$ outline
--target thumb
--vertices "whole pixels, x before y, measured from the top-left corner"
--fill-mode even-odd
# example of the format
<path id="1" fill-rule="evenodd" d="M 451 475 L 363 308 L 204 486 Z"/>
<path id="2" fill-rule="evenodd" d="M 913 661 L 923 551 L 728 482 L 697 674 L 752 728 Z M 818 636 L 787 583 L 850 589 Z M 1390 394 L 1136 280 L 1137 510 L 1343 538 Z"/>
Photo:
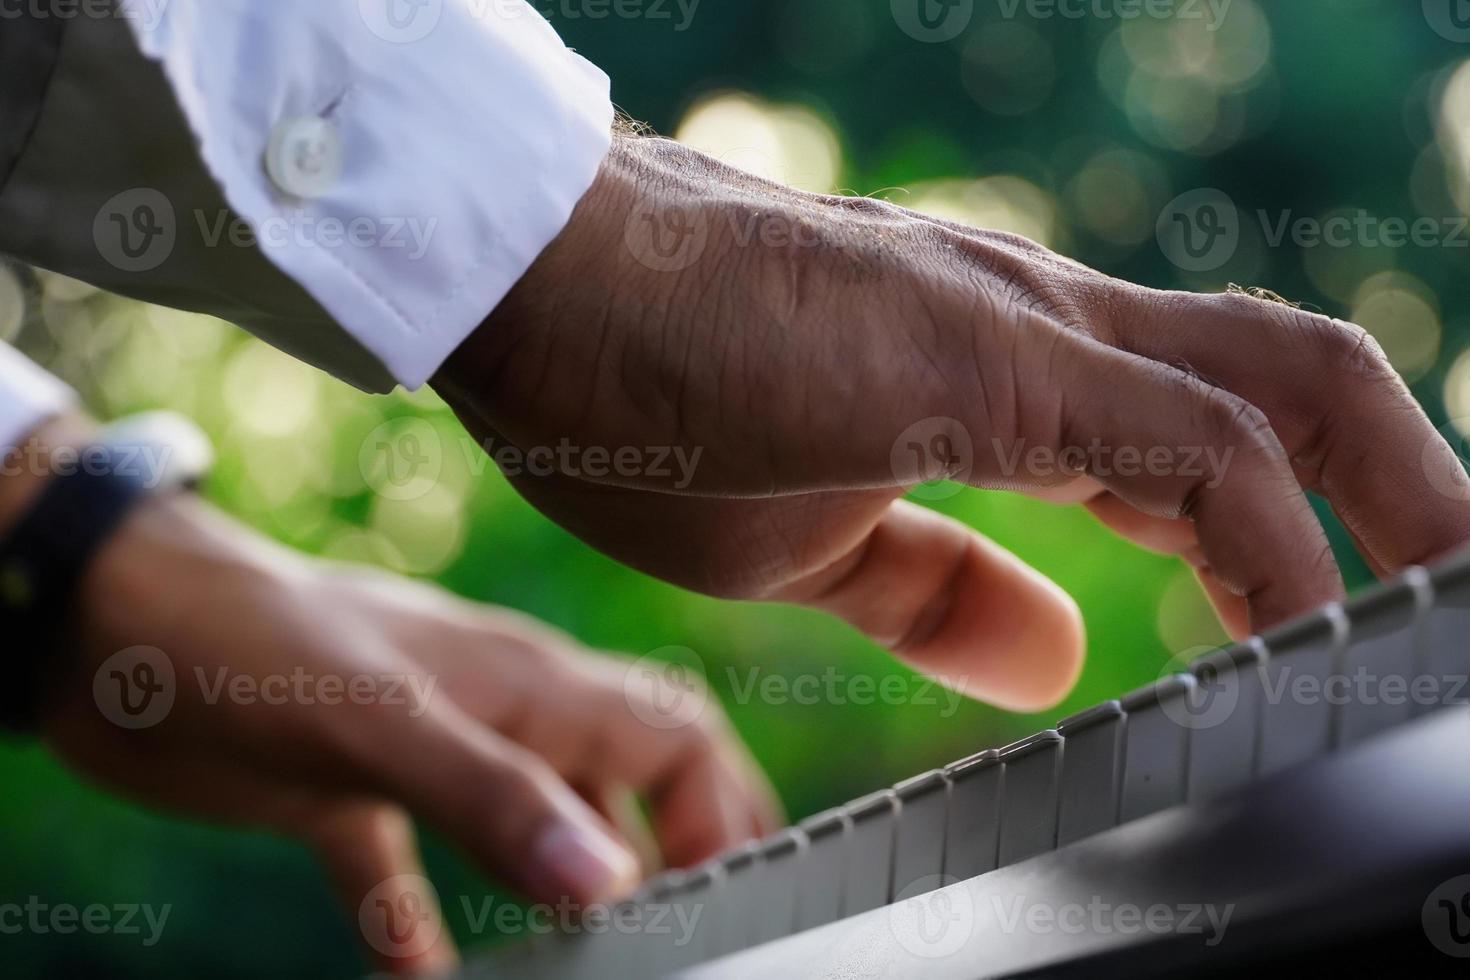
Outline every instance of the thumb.
<path id="1" fill-rule="evenodd" d="M 358 745 L 348 750 L 368 779 L 446 834 L 487 870 L 536 901 L 554 903 L 566 899 L 584 905 L 625 898 L 639 883 L 639 862 L 603 819 L 539 757 L 507 741 L 445 700 L 434 710 L 389 732 L 372 733 L 360 728 L 351 736 Z"/>
<path id="2" fill-rule="evenodd" d="M 841 558 L 820 571 L 784 588 L 777 598 L 829 612 L 844 619 L 922 671 L 971 696 L 1011 710 L 1030 712 L 1052 707 L 1070 691 L 1079 676 L 1085 652 L 1085 631 L 1077 605 L 1064 591 L 1003 548 L 956 521 L 906 501 L 893 502 L 866 537 Z"/>

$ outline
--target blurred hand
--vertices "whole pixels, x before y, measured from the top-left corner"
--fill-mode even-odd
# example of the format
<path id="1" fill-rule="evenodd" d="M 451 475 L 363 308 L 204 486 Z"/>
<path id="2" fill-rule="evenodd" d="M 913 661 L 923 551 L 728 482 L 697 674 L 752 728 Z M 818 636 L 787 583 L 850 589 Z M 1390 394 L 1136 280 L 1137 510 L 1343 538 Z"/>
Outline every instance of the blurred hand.
<path id="1" fill-rule="evenodd" d="M 1084 638 L 1075 606 L 1056 587 L 968 528 L 898 500 L 908 486 L 939 475 L 1087 506 L 1131 540 L 1190 561 L 1234 635 L 1269 627 L 1342 594 L 1340 574 L 1304 490 L 1324 493 L 1377 569 L 1390 573 L 1470 540 L 1470 494 L 1436 492 L 1435 486 L 1465 488 L 1465 474 L 1371 338 L 1360 328 L 1248 296 L 1166 293 L 1111 279 L 1019 238 L 938 221 L 869 199 L 815 196 L 764 182 L 668 141 L 621 137 L 567 229 L 434 382 L 475 434 L 527 452 L 539 447 L 675 447 L 699 464 L 687 479 L 607 466 L 513 479 L 538 508 L 599 549 L 660 577 L 713 595 L 796 602 L 838 614 L 913 663 L 1001 706 L 1036 710 L 1062 698 L 1079 673 Z M 932 445 L 939 465 L 926 471 L 909 456 Z"/>
<path id="2" fill-rule="evenodd" d="M 569 638 L 517 615 L 464 602 L 434 588 L 389 576 L 316 562 L 274 546 L 190 499 L 155 500 L 133 515 L 88 571 L 80 612 L 83 659 L 47 710 L 45 735 L 62 755 L 89 777 L 145 803 L 234 824 L 271 829 L 306 840 L 333 874 L 354 925 L 364 902 L 387 886 L 387 901 L 429 914 L 408 935 L 374 935 L 364 919 L 365 936 L 388 968 L 413 971 L 447 967 L 456 955 L 431 894 L 402 895 L 399 876 L 422 874 L 410 811 L 437 827 L 489 871 L 538 902 L 615 900 L 636 885 L 651 839 L 635 805 L 635 793 L 648 801 L 661 860 L 685 866 L 781 825 L 768 786 L 713 705 L 650 727 L 653 692 L 643 683 L 624 686 L 622 665 L 584 652 Z M 151 716 L 150 692 L 173 692 L 161 715 Z"/>

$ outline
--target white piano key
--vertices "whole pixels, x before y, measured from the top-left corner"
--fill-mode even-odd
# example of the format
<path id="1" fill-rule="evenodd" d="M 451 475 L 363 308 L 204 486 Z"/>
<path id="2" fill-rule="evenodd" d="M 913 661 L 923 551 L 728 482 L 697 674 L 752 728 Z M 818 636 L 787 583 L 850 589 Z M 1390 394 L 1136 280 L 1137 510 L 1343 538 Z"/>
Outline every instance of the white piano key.
<path id="1" fill-rule="evenodd" d="M 613 907 L 594 920 L 588 910 L 570 933 L 540 936 L 530 942 L 518 954 L 513 975 L 528 980 L 552 980 L 556 978 L 602 975 L 615 976 L 652 976 L 646 967 L 651 956 L 641 925 L 647 918 L 646 905 L 651 899 L 651 892 L 646 886 L 628 900 Z"/>
<path id="2" fill-rule="evenodd" d="M 1000 804 L 1004 770 L 996 750 L 988 750 L 977 755 L 950 765 L 945 770 L 951 784 L 949 809 L 945 837 L 945 875 L 958 880 L 965 880 L 995 869 L 998 861 L 999 848 Z"/>
<path id="3" fill-rule="evenodd" d="M 850 821 L 841 809 L 834 809 L 814 816 L 800 823 L 799 828 L 808 840 L 803 860 L 797 906 L 797 927 L 799 931 L 828 924 L 842 918 L 844 877 Z"/>
<path id="4" fill-rule="evenodd" d="M 1121 789 L 1122 760 L 1127 716 L 1118 701 L 1110 701 L 1059 722 L 1058 730 L 1065 740 L 1059 796 L 1058 843 L 1062 845 L 1085 838 L 1116 825 Z"/>
<path id="5" fill-rule="evenodd" d="M 848 805 L 844 808 L 851 822 L 850 837 L 844 878 L 843 917 L 883 907 L 891 901 L 894 845 L 897 813 L 897 797 L 889 788 L 870 795 Z"/>
<path id="6" fill-rule="evenodd" d="M 576 941 L 576 937 L 555 936 L 529 940 L 503 951 L 496 951 L 493 957 L 486 958 L 491 965 L 483 974 L 486 980 L 498 980 L 503 977 L 513 976 L 527 980 L 550 980 L 554 977 L 572 975 L 561 969 L 565 958 L 562 948 Z M 477 971 L 477 979 L 481 974 Z"/>
<path id="7" fill-rule="evenodd" d="M 1426 633 L 1427 672 L 1438 687 L 1435 700 L 1439 706 L 1470 703 L 1470 552 L 1467 555 L 1438 569 L 1432 577 L 1435 605 L 1428 618 Z"/>
<path id="8" fill-rule="evenodd" d="M 719 893 L 726 881 L 721 870 L 717 871 L 707 863 L 689 872 L 681 889 L 673 902 L 673 929 L 682 931 L 675 943 L 675 969 L 679 970 L 710 959 L 714 951 L 714 938 L 719 931 Z"/>
<path id="9" fill-rule="evenodd" d="M 1421 569 L 1411 569 L 1403 579 L 1352 604 L 1347 611 L 1349 618 L 1349 640 L 1343 659 L 1346 701 L 1339 706 L 1338 744 L 1354 743 L 1407 721 L 1415 715 L 1413 700 L 1422 693 L 1424 671 L 1420 654 L 1430 591 L 1427 574 Z"/>
<path id="10" fill-rule="evenodd" d="M 797 828 L 790 828 L 766 840 L 761 847 L 762 880 L 761 885 L 762 900 L 756 911 L 753 945 L 790 935 L 796 930 L 798 910 L 797 904 L 803 858 L 807 845 L 805 834 Z"/>
<path id="11" fill-rule="evenodd" d="M 1187 801 L 1214 799 L 1250 782 L 1256 773 L 1261 704 L 1263 697 L 1263 676 L 1269 656 L 1264 643 L 1254 637 L 1248 643 L 1205 655 L 1189 666 L 1197 686 L 1183 701 L 1190 732 Z"/>
<path id="12" fill-rule="evenodd" d="M 720 860 L 722 875 L 716 896 L 706 914 L 718 915 L 718 926 L 709 932 L 709 948 L 711 958 L 747 948 L 752 945 L 758 908 L 761 901 L 761 881 L 760 850 L 758 842 L 750 842 Z"/>
<path id="13" fill-rule="evenodd" d="M 1189 728 L 1177 720 L 1185 714 L 1178 700 L 1190 695 L 1196 683 L 1192 674 L 1175 674 L 1121 699 L 1120 703 L 1127 716 L 1119 822 L 1125 823 L 1184 802 L 1187 784 Z"/>
<path id="14" fill-rule="evenodd" d="M 639 975 L 660 976 L 692 966 L 711 958 L 714 948 L 714 937 L 718 929 L 719 906 L 716 897 L 716 886 L 724 879 L 707 865 L 681 874 L 674 887 L 658 897 L 664 904 L 661 921 L 650 923 L 651 941 L 659 953 L 646 959 Z"/>
<path id="15" fill-rule="evenodd" d="M 941 771 L 933 771 L 908 780 L 893 788 L 899 804 L 899 815 L 894 853 L 893 897 L 916 897 L 923 890 L 938 887 L 944 868 L 944 849 L 949 797 L 949 778 Z"/>
<path id="16" fill-rule="evenodd" d="M 1000 758 L 1005 771 L 1000 832 L 999 862 L 1002 867 L 1055 849 L 1057 840 L 1058 790 L 1063 751 L 1063 738 L 1054 730 L 1048 730 L 1001 749 Z"/>
<path id="17" fill-rule="evenodd" d="M 678 920 L 673 911 L 687 882 L 687 872 L 671 870 L 649 882 L 636 903 L 640 916 L 632 937 L 637 947 L 636 975 L 652 977 L 662 977 L 680 968 L 683 949 L 683 938 L 678 928 Z"/>
<path id="18" fill-rule="evenodd" d="M 507 977 L 525 978 L 529 980 L 538 980 L 540 974 L 536 967 L 537 944 L 529 940 L 522 940 L 505 947 L 495 949 L 466 963 L 456 976 L 464 980 L 500 980 Z"/>
<path id="19" fill-rule="evenodd" d="M 1263 636 L 1269 654 L 1264 672 L 1261 727 L 1257 774 L 1262 777 L 1330 752 L 1335 742 L 1335 710 L 1328 695 L 1335 685 L 1340 685 L 1342 656 L 1348 637 L 1348 620 L 1341 606 L 1334 603 L 1321 612 Z"/>

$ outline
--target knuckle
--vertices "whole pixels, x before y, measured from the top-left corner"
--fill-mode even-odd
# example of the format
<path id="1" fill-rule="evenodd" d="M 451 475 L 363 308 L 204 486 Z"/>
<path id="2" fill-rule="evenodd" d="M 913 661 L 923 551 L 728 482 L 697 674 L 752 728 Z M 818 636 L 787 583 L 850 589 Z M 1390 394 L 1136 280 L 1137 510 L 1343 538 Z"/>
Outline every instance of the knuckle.
<path id="1" fill-rule="evenodd" d="M 820 203 L 837 211 L 864 217 L 894 221 L 911 219 L 913 214 L 888 201 L 882 199 L 855 195 L 825 195 L 817 197 Z"/>
<path id="2" fill-rule="evenodd" d="M 539 757 L 523 750 L 508 751 L 503 764 L 493 778 L 492 793 L 503 804 L 525 807 L 538 806 L 547 797 L 547 785 L 552 776 L 551 770 Z"/>
<path id="3" fill-rule="evenodd" d="M 691 733 L 699 740 L 711 746 L 717 745 L 727 737 L 729 730 L 729 721 L 724 709 L 717 698 L 706 696 L 703 700 L 703 706 L 690 728 Z"/>
<path id="4" fill-rule="evenodd" d="M 1316 326 L 1319 339 L 1333 369 L 1353 381 L 1377 385 L 1397 383 L 1398 377 L 1381 345 L 1373 335 L 1360 326 L 1337 320 L 1324 319 L 1319 320 Z"/>
<path id="5" fill-rule="evenodd" d="M 1281 449 L 1268 416 L 1261 408 L 1243 398 L 1221 389 L 1210 388 L 1205 395 L 1207 423 L 1212 434 L 1231 443 L 1261 451 L 1279 453 Z"/>

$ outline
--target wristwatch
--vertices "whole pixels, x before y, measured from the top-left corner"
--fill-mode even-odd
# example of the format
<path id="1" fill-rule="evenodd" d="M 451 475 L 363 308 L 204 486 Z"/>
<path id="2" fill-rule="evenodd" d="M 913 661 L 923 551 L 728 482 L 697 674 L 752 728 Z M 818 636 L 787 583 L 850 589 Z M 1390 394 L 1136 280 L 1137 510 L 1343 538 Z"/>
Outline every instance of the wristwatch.
<path id="1" fill-rule="evenodd" d="M 213 465 L 213 448 L 204 433 L 191 421 L 174 413 L 154 412 L 128 417 L 105 428 L 95 443 L 76 452 L 54 452 L 50 458 L 51 474 L 43 490 L 0 543 L 0 632 L 7 640 L 0 649 L 0 728 L 23 734 L 35 731 L 48 680 L 58 675 L 63 664 L 76 590 L 90 561 L 138 503 L 152 495 L 196 488 Z"/>

